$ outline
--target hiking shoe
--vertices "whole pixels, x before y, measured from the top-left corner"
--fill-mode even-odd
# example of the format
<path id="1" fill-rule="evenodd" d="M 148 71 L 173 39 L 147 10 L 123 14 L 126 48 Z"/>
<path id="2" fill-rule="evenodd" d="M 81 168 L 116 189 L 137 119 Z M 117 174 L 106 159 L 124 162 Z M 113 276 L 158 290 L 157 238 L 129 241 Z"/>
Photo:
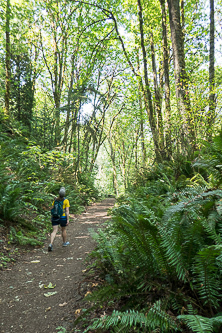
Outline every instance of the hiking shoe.
<path id="1" fill-rule="evenodd" d="M 53 248 L 52 244 L 49 244 L 48 248 L 48 252 L 52 251 L 53 249 Z"/>
<path id="2" fill-rule="evenodd" d="M 64 241 L 63 246 L 67 246 L 70 245 L 70 242 L 65 242 Z"/>

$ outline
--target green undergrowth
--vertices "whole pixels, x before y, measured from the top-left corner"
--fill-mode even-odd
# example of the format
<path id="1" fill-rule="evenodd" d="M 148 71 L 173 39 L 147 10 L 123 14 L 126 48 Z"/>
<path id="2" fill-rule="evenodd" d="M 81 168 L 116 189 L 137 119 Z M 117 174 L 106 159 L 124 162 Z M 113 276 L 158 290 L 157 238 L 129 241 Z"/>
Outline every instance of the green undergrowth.
<path id="1" fill-rule="evenodd" d="M 222 328 L 222 185 L 221 169 L 222 161 L 222 137 L 220 134 L 211 145 L 206 144 L 204 148 L 192 162 L 185 162 L 180 171 L 177 165 L 173 169 L 173 163 L 158 165 L 149 170 L 143 180 L 143 186 L 135 183 L 129 194 L 120 198 L 112 212 L 112 219 L 97 232 L 93 232 L 93 236 L 97 244 L 96 249 L 89 255 L 89 275 L 97 281 L 98 285 L 86 299 L 93 312 L 99 315 L 89 316 L 90 310 L 87 311 L 88 319 L 84 332 L 179 332 L 220 333 Z M 81 321 L 86 320 L 87 316 L 83 316 L 77 319 L 76 324 Z"/>
<path id="2" fill-rule="evenodd" d="M 26 138 L 18 131 L 9 133 L 2 131 L 0 135 L 0 209 L 0 222 L 2 226 L 1 233 L 4 236 L 0 245 L 0 258 L 1 262 L 0 267 L 6 266 L 7 260 L 7 251 L 3 251 L 8 245 L 31 246 L 41 246 L 45 240 L 45 236 L 51 229 L 50 215 L 50 210 L 53 200 L 58 193 L 61 186 L 65 186 L 67 195 L 70 202 L 70 214 L 78 214 L 84 211 L 86 206 L 100 199 L 99 194 L 93 183 L 93 177 L 87 174 L 75 173 L 75 161 L 72 154 L 66 153 L 60 150 L 56 150 L 46 151 L 35 143 Z"/>

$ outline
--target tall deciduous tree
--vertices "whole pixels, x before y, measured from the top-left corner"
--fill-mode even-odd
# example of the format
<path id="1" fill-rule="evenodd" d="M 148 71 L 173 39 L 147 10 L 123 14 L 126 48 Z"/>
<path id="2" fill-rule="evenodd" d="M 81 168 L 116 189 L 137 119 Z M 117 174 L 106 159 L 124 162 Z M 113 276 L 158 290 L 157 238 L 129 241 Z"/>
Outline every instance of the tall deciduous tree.
<path id="1" fill-rule="evenodd" d="M 45 12 L 48 15 L 42 17 L 42 22 L 47 28 L 47 32 L 48 36 L 41 34 L 42 38 L 42 44 L 41 42 L 43 58 L 50 77 L 55 109 L 54 120 L 55 118 L 55 144 L 60 144 L 60 108 L 63 88 L 64 86 L 65 75 L 67 68 L 67 57 L 68 39 L 70 35 L 71 31 L 70 24 L 71 19 L 74 9 L 66 3 L 57 1 L 56 3 L 50 0 L 45 1 Z"/>
<path id="2" fill-rule="evenodd" d="M 167 23 L 166 10 L 165 5 L 166 7 L 166 1 L 164 0 L 160 0 L 161 7 L 162 21 L 162 36 L 163 58 L 163 64 L 164 70 L 165 86 L 164 84 L 165 92 L 165 131 L 166 153 L 168 159 L 172 155 L 171 136 L 171 113 L 170 92 L 170 88 L 169 67 L 169 52 L 168 48 L 167 27 Z"/>
<path id="3" fill-rule="evenodd" d="M 156 156 L 157 160 L 160 161 L 162 157 L 161 155 L 159 143 L 160 142 L 159 133 L 157 129 L 157 124 L 156 117 L 153 106 L 152 98 L 149 81 L 148 74 L 147 61 L 147 57 L 145 45 L 144 34 L 144 23 L 142 9 L 142 5 L 140 0 L 137 0 L 138 8 L 139 21 L 140 37 L 141 46 L 143 58 L 143 63 L 144 77 L 145 87 L 143 87 L 143 91 L 146 108 L 146 109 L 148 113 L 149 121 L 153 137 Z"/>
<path id="4" fill-rule="evenodd" d="M 164 136 L 163 123 L 162 110 L 161 106 L 162 102 L 162 90 L 159 85 L 158 82 L 157 68 L 156 63 L 155 48 L 154 43 L 153 34 L 151 31 L 151 37 L 150 41 L 151 51 L 152 67 L 153 73 L 154 95 L 154 103 L 157 122 L 157 128 L 159 139 L 159 147 L 162 158 L 165 158 Z"/>
<path id="5" fill-rule="evenodd" d="M 212 126 L 215 116 L 215 106 L 216 108 L 215 99 L 215 68 L 214 64 L 215 60 L 215 34 L 214 13 L 214 0 L 210 0 L 210 41 L 209 62 L 209 85 L 210 89 L 209 98 L 209 107 L 208 124 L 208 128 L 207 130 L 210 135 L 212 135 Z"/>
<path id="6" fill-rule="evenodd" d="M 9 116 L 10 114 L 10 86 L 11 74 L 10 57 L 11 59 L 10 52 L 10 21 L 11 11 L 10 4 L 10 0 L 7 0 L 6 5 L 6 62 L 5 60 L 6 66 L 6 73 L 5 92 L 5 110 L 7 115 Z"/>
<path id="7" fill-rule="evenodd" d="M 188 79 L 185 67 L 185 63 L 184 42 L 183 33 L 180 14 L 180 5 L 179 0 L 167 0 L 169 9 L 169 14 L 171 33 L 172 46 L 173 50 L 174 71 L 175 75 L 176 91 L 176 96 L 178 101 L 178 105 L 180 112 L 182 116 L 182 126 L 183 130 L 182 137 L 182 145 L 185 146 L 185 136 L 187 137 L 190 144 L 194 145 L 195 141 L 195 138 L 191 113 L 191 107 L 189 94 Z"/>

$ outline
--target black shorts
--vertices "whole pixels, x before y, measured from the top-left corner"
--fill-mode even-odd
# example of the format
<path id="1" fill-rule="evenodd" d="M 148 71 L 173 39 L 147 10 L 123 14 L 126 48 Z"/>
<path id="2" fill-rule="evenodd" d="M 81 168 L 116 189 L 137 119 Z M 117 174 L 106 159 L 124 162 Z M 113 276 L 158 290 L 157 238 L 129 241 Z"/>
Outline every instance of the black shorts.
<path id="1" fill-rule="evenodd" d="M 52 217 L 51 220 L 53 226 L 61 225 L 59 226 L 64 227 L 68 226 L 67 225 L 67 217 L 63 218 L 65 217 L 58 219 L 56 219 Z"/>

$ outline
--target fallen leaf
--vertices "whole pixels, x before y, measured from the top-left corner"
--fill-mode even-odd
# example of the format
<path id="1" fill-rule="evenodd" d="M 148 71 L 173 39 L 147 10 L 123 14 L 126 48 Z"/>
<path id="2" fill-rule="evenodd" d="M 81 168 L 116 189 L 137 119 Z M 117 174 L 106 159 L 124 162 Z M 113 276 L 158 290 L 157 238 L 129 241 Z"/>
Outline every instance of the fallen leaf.
<path id="1" fill-rule="evenodd" d="M 85 294 L 85 297 L 90 294 L 92 293 L 90 291 L 86 291 L 88 292 Z"/>
<path id="2" fill-rule="evenodd" d="M 51 310 L 51 307 L 49 307 L 45 309 L 45 312 L 47 312 Z"/>
<path id="3" fill-rule="evenodd" d="M 44 288 L 47 289 L 54 289 L 56 287 L 56 283 L 54 286 L 51 282 L 47 285 L 44 285 Z"/>
<path id="4" fill-rule="evenodd" d="M 65 302 L 61 304 L 58 305 L 61 307 L 63 307 L 69 303 Z"/>
<path id="5" fill-rule="evenodd" d="M 49 292 L 44 294 L 45 297 L 49 297 L 54 295 L 57 294 L 57 291 L 53 292 Z"/>
<path id="6" fill-rule="evenodd" d="M 82 309 L 77 309 L 75 312 L 76 316 L 78 314 L 80 314 L 81 310 Z"/>

